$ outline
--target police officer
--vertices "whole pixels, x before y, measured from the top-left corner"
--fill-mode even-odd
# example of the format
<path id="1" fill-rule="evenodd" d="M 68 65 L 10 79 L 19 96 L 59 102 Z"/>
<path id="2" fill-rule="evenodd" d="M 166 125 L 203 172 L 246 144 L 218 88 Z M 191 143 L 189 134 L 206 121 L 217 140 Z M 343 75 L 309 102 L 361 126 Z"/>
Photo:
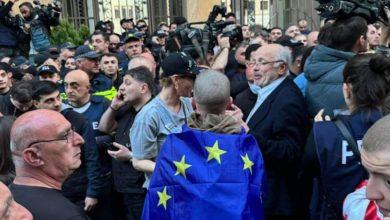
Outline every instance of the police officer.
<path id="1" fill-rule="evenodd" d="M 353 192 L 361 181 L 367 178 L 367 174 L 360 162 L 360 155 L 357 155 L 361 147 L 362 139 L 367 130 L 379 119 L 390 111 L 390 101 L 387 99 L 390 92 L 390 81 L 388 69 L 390 68 L 390 61 L 383 56 L 379 55 L 359 55 L 351 59 L 347 64 L 343 72 L 344 77 L 343 90 L 344 97 L 351 115 L 340 115 L 336 118 L 341 121 L 348 131 L 343 133 L 339 127 L 327 116 L 323 117 L 323 109 L 317 114 L 313 128 L 314 143 L 308 143 L 305 154 L 304 161 L 304 174 L 310 172 L 308 167 L 319 167 L 314 173 L 319 173 L 320 190 L 323 194 L 324 203 L 321 208 L 321 219 L 342 219 L 342 204 L 347 194 Z M 310 158 L 317 158 L 319 163 L 314 166 L 309 163 Z M 352 141 L 348 142 L 348 132 L 351 137 Z M 353 146 L 353 141 L 357 143 L 355 150 Z"/>
<path id="2" fill-rule="evenodd" d="M 112 83 L 111 79 L 102 73 L 100 72 L 99 65 L 99 60 L 102 55 L 95 51 L 88 45 L 84 45 L 77 48 L 75 54 L 76 63 L 77 69 L 81 70 L 88 74 L 90 80 L 91 90 L 95 95 L 102 96 L 110 100 L 116 95 L 116 90 Z"/>
<path id="3" fill-rule="evenodd" d="M 83 114 L 87 121 L 92 125 L 94 136 L 95 138 L 101 136 L 106 135 L 98 130 L 99 121 L 103 114 L 109 106 L 109 101 L 103 97 L 90 94 L 90 84 L 88 75 L 84 71 L 78 70 L 70 71 L 65 77 L 64 82 L 65 91 L 68 98 L 68 104 L 72 106 L 74 111 Z M 111 219 L 110 191 L 111 187 L 111 159 L 107 153 L 107 149 L 103 146 L 98 144 L 101 167 L 100 177 L 103 183 L 101 193 L 95 202 L 96 207 L 89 213 L 88 213 L 92 219 Z"/>

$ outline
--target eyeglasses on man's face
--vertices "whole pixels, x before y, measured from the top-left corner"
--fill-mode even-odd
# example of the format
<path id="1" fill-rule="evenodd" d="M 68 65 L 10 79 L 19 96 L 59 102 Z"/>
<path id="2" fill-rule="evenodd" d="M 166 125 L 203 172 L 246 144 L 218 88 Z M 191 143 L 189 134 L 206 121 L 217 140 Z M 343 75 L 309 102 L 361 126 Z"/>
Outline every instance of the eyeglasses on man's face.
<path id="1" fill-rule="evenodd" d="M 254 60 L 250 60 L 248 63 L 249 66 L 253 66 L 252 67 L 256 65 L 257 66 L 264 66 L 270 64 L 282 62 L 284 63 L 284 61 L 282 60 L 268 61 L 261 59 L 257 60 L 258 61 Z"/>
<path id="2" fill-rule="evenodd" d="M 65 134 L 60 137 L 55 139 L 45 140 L 41 140 L 35 141 L 29 144 L 27 148 L 29 148 L 36 144 L 41 143 L 46 143 L 60 141 L 66 141 L 66 143 L 72 143 L 74 139 L 75 133 L 73 126 L 72 128 L 68 130 Z"/>

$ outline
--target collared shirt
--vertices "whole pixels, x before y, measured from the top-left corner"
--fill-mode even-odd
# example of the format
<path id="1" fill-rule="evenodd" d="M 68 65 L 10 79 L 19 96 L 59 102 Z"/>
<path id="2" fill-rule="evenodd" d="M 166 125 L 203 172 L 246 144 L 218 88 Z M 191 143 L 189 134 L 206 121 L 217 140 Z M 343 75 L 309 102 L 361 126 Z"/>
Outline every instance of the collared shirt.
<path id="1" fill-rule="evenodd" d="M 249 114 L 247 119 L 246 122 L 247 123 L 249 122 L 251 118 L 257 110 L 270 94 L 281 84 L 286 77 L 287 76 L 284 76 L 274 81 L 270 84 L 258 90 L 257 91 L 257 100 L 255 105 Z"/>

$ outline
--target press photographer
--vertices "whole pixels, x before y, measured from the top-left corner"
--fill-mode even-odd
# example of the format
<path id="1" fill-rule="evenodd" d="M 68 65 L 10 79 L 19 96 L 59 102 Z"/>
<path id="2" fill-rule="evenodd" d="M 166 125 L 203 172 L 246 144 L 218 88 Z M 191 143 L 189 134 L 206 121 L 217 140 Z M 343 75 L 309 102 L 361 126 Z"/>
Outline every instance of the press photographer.
<path id="1" fill-rule="evenodd" d="M 9 0 L 6 4 L 1 0 L 0 7 L 0 56 L 5 56 L 10 57 L 18 55 L 18 43 L 27 37 L 19 27 L 15 17 L 12 14 L 12 7 L 17 0 Z"/>
<path id="2" fill-rule="evenodd" d="M 152 38 L 151 52 L 152 52 L 154 58 L 158 63 L 163 60 L 166 56 L 166 51 L 165 47 L 166 43 L 166 40 L 168 36 L 166 32 L 164 30 L 160 29 L 161 30 L 158 30 Z"/>
<path id="3" fill-rule="evenodd" d="M 177 30 L 168 38 L 167 49 L 170 52 L 181 51 L 191 55 L 194 59 L 198 59 L 201 64 L 205 65 L 209 65 L 207 58 L 207 53 L 214 53 L 214 49 L 218 41 L 218 36 L 230 38 L 229 39 L 230 48 L 234 48 L 237 44 L 243 40 L 241 27 L 236 25 L 234 22 L 222 20 L 217 21 L 216 18 L 220 15 L 225 18 L 226 11 L 226 7 L 215 5 L 210 13 L 207 21 L 203 22 L 188 23 L 186 19 L 181 17 L 175 18 L 174 23 L 177 24 Z M 205 25 L 203 29 L 195 28 L 191 25 L 201 25 Z"/>
<path id="4" fill-rule="evenodd" d="M 18 16 L 19 24 L 25 33 L 29 34 L 31 38 L 29 55 L 33 55 L 38 53 L 49 49 L 50 47 L 49 37 L 50 33 L 50 27 L 59 25 L 59 21 L 61 10 L 60 1 L 54 1 L 53 4 L 44 5 L 40 4 L 39 0 L 34 1 L 35 7 L 29 2 L 23 2 L 19 7 L 20 12 L 22 17 Z"/>

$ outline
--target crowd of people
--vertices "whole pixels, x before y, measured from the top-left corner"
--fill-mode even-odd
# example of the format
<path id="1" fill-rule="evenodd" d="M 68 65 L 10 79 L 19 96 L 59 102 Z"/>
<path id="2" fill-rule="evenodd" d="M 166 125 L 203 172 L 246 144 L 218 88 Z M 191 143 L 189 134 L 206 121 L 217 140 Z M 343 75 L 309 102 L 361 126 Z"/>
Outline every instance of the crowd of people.
<path id="1" fill-rule="evenodd" d="M 363 18 L 356 16 L 324 22 L 320 30 L 310 30 L 306 19 L 300 19 L 292 26 L 264 28 L 259 25 L 239 25 L 233 12 L 223 18 L 240 35 L 218 33 L 213 46 L 202 55 L 196 47 L 183 47 L 183 35 L 188 23 L 184 17 L 177 17 L 169 24 L 161 22 L 153 33 L 145 20 L 121 19 L 123 33 L 115 33 L 112 21 L 100 21 L 83 45 L 75 45 L 69 42 L 51 46 L 49 39 L 51 27 L 59 24 L 60 6 L 38 7 L 24 1 L 19 7 L 21 16 L 15 16 L 11 9 L 16 0 L 10 0 L 0 8 L 0 219 L 268 219 L 384 219 L 390 216 L 390 115 L 390 89 L 389 26 L 369 23 Z"/>

